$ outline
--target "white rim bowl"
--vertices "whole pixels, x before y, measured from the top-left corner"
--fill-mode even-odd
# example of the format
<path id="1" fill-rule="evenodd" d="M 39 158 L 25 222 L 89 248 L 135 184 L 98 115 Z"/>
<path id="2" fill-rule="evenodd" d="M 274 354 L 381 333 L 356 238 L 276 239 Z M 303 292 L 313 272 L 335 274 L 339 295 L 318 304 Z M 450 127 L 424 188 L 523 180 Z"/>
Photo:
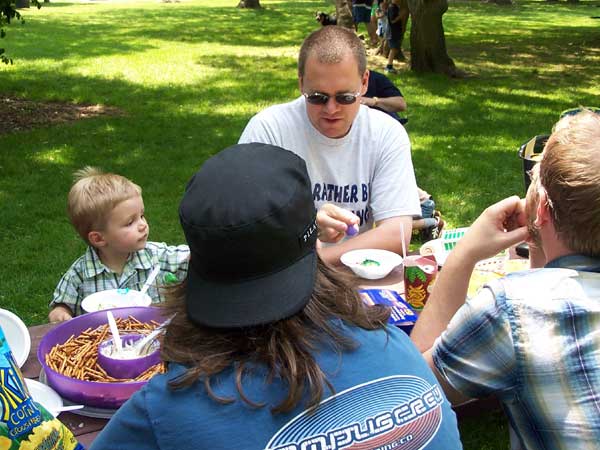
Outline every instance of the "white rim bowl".
<path id="1" fill-rule="evenodd" d="M 90 295 L 83 299 L 81 306 L 84 311 L 89 313 L 104 310 L 123 307 L 149 306 L 153 300 L 147 295 L 135 290 L 112 289 L 110 290 L 100 291 Z"/>
<path id="2" fill-rule="evenodd" d="M 357 275 L 363 278 L 372 280 L 384 278 L 396 267 L 402 263 L 402 257 L 399 255 L 390 251 L 379 249 L 358 249 L 343 254 L 340 259 L 342 263 L 348 267 Z M 370 260 L 379 263 L 379 265 L 365 265 L 365 260 Z"/>

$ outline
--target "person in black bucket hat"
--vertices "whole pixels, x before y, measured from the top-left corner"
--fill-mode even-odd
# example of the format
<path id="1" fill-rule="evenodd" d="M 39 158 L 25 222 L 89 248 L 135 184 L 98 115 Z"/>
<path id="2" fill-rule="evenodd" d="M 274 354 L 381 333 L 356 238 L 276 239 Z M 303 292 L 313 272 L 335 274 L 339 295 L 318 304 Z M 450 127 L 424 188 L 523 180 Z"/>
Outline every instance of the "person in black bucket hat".
<path id="1" fill-rule="evenodd" d="M 431 371 L 406 334 L 397 328 L 388 328 L 389 309 L 364 305 L 352 278 L 323 264 L 316 250 L 315 212 L 305 163 L 292 153 L 270 145 L 252 143 L 233 146 L 206 161 L 188 184 L 179 209 L 181 223 L 192 254 L 187 280 L 168 292 L 165 313 L 173 317 L 162 340 L 161 355 L 168 365 L 167 373 L 156 376 L 120 408 L 90 449 L 156 450 L 166 448 L 255 449 L 346 448 L 354 444 L 374 448 L 405 441 L 427 449 L 453 450 L 461 448 L 455 416 Z M 388 417 L 384 427 L 374 428 L 374 417 Z"/>
<path id="2" fill-rule="evenodd" d="M 256 143 L 230 147 L 207 161 L 189 182 L 179 208 L 180 221 L 191 252 L 186 299 L 188 317 L 198 324 L 215 327 L 236 327 L 263 324 L 288 317 L 302 309 L 312 293 L 316 269 L 316 213 L 305 163 L 300 157 L 270 145 Z"/>

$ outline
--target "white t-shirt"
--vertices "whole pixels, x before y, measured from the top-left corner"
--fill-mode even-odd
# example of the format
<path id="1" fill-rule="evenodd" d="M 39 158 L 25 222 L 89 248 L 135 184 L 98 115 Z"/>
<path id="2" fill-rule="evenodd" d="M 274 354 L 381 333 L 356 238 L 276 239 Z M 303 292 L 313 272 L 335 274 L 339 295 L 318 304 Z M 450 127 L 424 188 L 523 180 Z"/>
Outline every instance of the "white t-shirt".
<path id="1" fill-rule="evenodd" d="M 312 185 L 315 205 L 318 209 L 323 203 L 332 203 L 351 211 L 360 217 L 360 232 L 373 228 L 373 222 L 393 217 L 420 215 L 420 208 L 408 137 L 401 124 L 386 114 L 362 105 L 349 133 L 342 138 L 334 139 L 322 135 L 311 123 L 307 115 L 304 96 L 293 101 L 269 107 L 255 115 L 249 122 L 240 138 L 239 143 L 259 142 L 275 145 L 294 152 L 305 160 Z"/>

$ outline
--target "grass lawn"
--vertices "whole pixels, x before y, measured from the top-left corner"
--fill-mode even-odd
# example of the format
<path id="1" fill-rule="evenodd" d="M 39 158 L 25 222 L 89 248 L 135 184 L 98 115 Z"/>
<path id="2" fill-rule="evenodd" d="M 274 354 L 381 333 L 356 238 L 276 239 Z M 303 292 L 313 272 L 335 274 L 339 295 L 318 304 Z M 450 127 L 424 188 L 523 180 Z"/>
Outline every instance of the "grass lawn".
<path id="1" fill-rule="evenodd" d="M 66 196 L 75 170 L 89 164 L 125 175 L 143 187 L 152 241 L 183 242 L 177 219 L 177 206 L 186 182 L 207 157 L 236 142 L 249 117 L 265 106 L 294 99 L 298 94 L 295 64 L 297 51 L 304 36 L 315 28 L 314 11 L 334 9 L 331 3 L 313 0 L 280 1 L 264 0 L 262 11 L 237 10 L 235 0 L 193 0 L 170 4 L 153 1 L 102 1 L 62 2 L 53 0 L 40 10 L 25 10 L 26 25 L 12 24 L 1 43 L 16 64 L 0 67 L 0 95 L 36 100 L 101 104 L 120 109 L 121 115 L 104 116 L 8 134 L 0 134 L 0 252 L 0 305 L 17 313 L 30 325 L 46 321 L 48 301 L 60 276 L 85 249 L 65 217 Z M 407 98 L 410 135 L 418 184 L 433 194 L 451 226 L 467 225 L 490 203 L 510 194 L 523 194 L 522 168 L 516 152 L 520 144 L 535 135 L 548 132 L 562 110 L 579 105 L 599 106 L 600 30 L 600 1 L 583 1 L 578 5 L 525 1 L 506 8 L 474 1 L 452 1 L 444 20 L 448 50 L 458 66 L 471 74 L 460 81 L 435 75 L 417 76 L 400 63 L 401 73 L 393 77 Z M 493 416 L 463 432 L 466 449 L 506 449 L 506 429 L 496 430 L 503 421 Z M 371 67 L 382 70 L 385 60 L 372 56 Z"/>

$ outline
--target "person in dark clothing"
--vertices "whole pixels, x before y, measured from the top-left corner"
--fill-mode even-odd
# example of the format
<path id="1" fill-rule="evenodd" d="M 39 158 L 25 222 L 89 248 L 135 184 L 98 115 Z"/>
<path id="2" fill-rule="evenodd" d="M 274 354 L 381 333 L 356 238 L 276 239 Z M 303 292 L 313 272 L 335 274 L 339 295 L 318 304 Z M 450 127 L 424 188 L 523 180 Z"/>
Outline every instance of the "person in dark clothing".
<path id="1" fill-rule="evenodd" d="M 409 119 L 399 117 L 398 112 L 407 111 L 407 105 L 402 93 L 387 76 L 375 71 L 369 70 L 369 78 L 367 91 L 361 99 L 361 103 L 365 105 L 382 111 L 391 116 L 404 125 Z"/>
<path id="2" fill-rule="evenodd" d="M 393 66 L 394 58 L 399 55 L 402 55 L 402 59 L 404 59 L 401 48 L 404 33 L 409 15 L 408 5 L 406 0 L 392 0 L 392 2 L 388 7 L 387 15 L 389 24 L 388 29 L 388 43 L 390 50 L 388 58 L 388 63 L 385 69 L 385 73 L 397 73 Z"/>

